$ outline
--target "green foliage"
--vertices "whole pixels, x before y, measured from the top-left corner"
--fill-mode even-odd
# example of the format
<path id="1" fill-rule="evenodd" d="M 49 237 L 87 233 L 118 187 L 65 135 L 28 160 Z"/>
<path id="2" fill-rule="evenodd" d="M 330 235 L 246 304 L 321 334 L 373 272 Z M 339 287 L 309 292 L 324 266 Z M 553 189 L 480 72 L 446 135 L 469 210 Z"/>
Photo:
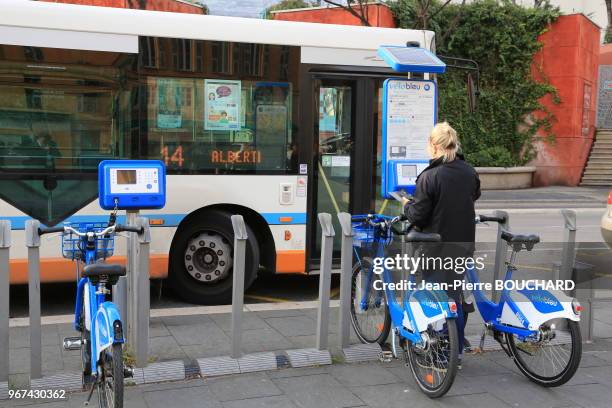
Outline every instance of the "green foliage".
<path id="1" fill-rule="evenodd" d="M 272 20 L 273 16 L 270 12 L 274 11 L 295 9 L 312 7 L 312 2 L 301 0 L 281 0 L 280 2 L 275 4 L 271 6 L 266 9 L 266 17 Z"/>
<path id="2" fill-rule="evenodd" d="M 609 26 L 606 31 L 605 37 L 603 42 L 607 44 L 612 43 L 612 30 Z"/>
<path id="3" fill-rule="evenodd" d="M 554 118 L 540 103 L 541 98 L 550 95 L 554 102 L 558 102 L 556 91 L 544 78 L 537 81 L 532 77 L 533 56 L 542 47 L 537 39 L 558 16 L 560 12 L 546 3 L 537 8 L 520 7 L 507 0 L 478 0 L 462 6 L 455 4 L 437 10 L 443 3 L 435 0 L 429 11 L 430 16 L 437 12 L 431 20 L 426 22 L 427 28 L 436 31 L 437 54 L 441 55 L 471 59 L 477 62 L 480 68 L 480 95 L 476 111 L 471 113 L 469 109 L 467 91 L 467 71 L 451 68 L 439 78 L 440 95 L 439 120 L 447 120 L 459 133 L 466 158 L 475 166 L 515 166 L 524 164 L 534 157 L 533 142 L 539 138 L 538 133 L 544 135 L 545 140 L 552 140 L 551 125 Z M 422 4 L 427 3 L 420 0 L 398 0 L 390 4 L 400 27 L 405 28 L 421 28 L 424 22 Z"/>

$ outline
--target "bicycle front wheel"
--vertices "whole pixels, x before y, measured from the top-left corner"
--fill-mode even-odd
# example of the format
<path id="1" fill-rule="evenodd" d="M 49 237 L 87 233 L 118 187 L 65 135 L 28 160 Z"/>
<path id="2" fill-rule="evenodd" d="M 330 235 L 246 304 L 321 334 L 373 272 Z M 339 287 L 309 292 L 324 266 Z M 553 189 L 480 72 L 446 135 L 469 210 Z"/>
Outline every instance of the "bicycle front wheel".
<path id="1" fill-rule="evenodd" d="M 453 384 L 458 368 L 458 333 L 455 319 L 449 319 L 441 330 L 436 330 L 431 327 L 422 334 L 424 345 L 418 345 L 408 342 L 406 353 L 406 359 L 417 384 L 423 393 L 432 398 L 438 398 L 446 394 Z"/>
<path id="2" fill-rule="evenodd" d="M 380 278 L 372 272 L 372 262 L 370 258 L 364 257 L 360 259 L 362 260 L 354 265 L 352 273 L 351 296 L 351 304 L 350 308 L 352 325 L 359 340 L 364 343 L 376 343 L 383 344 L 388 336 L 390 330 L 391 322 L 384 291 L 374 289 L 373 282 Z"/>
<path id="3" fill-rule="evenodd" d="M 582 349 L 580 328 L 578 322 L 567 319 L 560 319 L 547 322 L 540 327 L 540 339 L 520 339 L 511 333 L 506 333 L 506 339 L 515 363 L 522 373 L 533 382 L 546 387 L 555 387 L 566 383 L 577 371 L 581 358 Z"/>
<path id="4" fill-rule="evenodd" d="M 123 408 L 124 380 L 122 345 L 117 343 L 107 350 L 103 359 L 103 364 L 102 377 L 98 383 L 98 395 L 101 408 Z"/>

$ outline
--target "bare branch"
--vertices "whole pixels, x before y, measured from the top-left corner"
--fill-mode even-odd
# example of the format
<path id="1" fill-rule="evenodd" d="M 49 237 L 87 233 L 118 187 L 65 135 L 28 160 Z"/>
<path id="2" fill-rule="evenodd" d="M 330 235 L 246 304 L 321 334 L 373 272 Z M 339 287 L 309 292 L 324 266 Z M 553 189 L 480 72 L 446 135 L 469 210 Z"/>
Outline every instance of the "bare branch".
<path id="1" fill-rule="evenodd" d="M 448 37 L 457 26 L 459 23 L 462 17 L 466 0 L 462 0 L 461 6 L 458 12 L 454 17 L 444 34 L 442 36 L 440 41 L 442 46 Z"/>
<path id="2" fill-rule="evenodd" d="M 347 5 L 343 4 L 330 0 L 322 0 L 327 3 L 338 7 L 343 9 L 351 14 L 360 20 L 362 24 L 366 26 L 371 26 L 366 16 L 363 15 L 363 7 L 361 7 L 361 2 L 359 2 L 361 12 L 356 11 L 352 6 L 353 1 L 349 1 Z"/>
<path id="3" fill-rule="evenodd" d="M 446 2 L 439 7 L 436 11 L 429 16 L 430 21 L 432 19 L 438 14 L 447 6 L 449 5 L 452 0 L 446 0 Z"/>

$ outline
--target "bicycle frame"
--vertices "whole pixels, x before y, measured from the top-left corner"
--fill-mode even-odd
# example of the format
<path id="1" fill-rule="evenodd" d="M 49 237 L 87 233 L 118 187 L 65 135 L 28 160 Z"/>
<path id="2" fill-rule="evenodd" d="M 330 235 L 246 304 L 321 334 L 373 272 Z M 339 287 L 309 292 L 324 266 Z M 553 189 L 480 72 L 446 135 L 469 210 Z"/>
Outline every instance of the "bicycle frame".
<path id="1" fill-rule="evenodd" d="M 443 294 L 422 289 L 410 289 L 405 292 L 401 305 L 397 300 L 394 290 L 385 285 L 384 291 L 393 326 L 399 331 L 400 336 L 415 344 L 423 345 L 424 341 L 420 333 L 426 330 L 429 324 L 433 324 L 457 317 L 456 313 L 450 310 L 449 303 L 445 293 Z M 360 306 L 363 311 L 367 308 L 367 299 L 372 286 L 375 273 L 371 267 L 366 276 L 365 288 Z M 375 239 L 375 257 L 384 258 L 384 252 L 385 246 L 381 240 Z M 383 282 L 390 283 L 392 279 L 390 270 L 384 267 L 381 277 Z M 358 262 L 363 266 L 358 249 L 354 248 Z M 413 308 L 412 302 L 417 302 L 421 308 Z M 410 282 L 414 282 L 414 275 L 410 274 Z M 377 305 L 381 299 L 376 299 Z"/>
<path id="2" fill-rule="evenodd" d="M 83 330 L 90 330 L 90 344 L 86 346 L 90 347 L 91 375 L 96 375 L 99 360 L 106 349 L 117 343 L 124 343 L 122 324 L 120 314 L 116 305 L 109 301 L 105 301 L 105 285 L 101 283 L 95 284 L 87 277 L 81 277 L 77 284 L 74 327 L 79 330 L 82 310 L 85 311 Z M 85 264 L 95 263 L 97 256 L 97 248 L 87 248 L 87 237 L 82 237 L 81 242 L 83 250 L 83 259 Z"/>
<path id="3" fill-rule="evenodd" d="M 500 301 L 496 303 L 488 299 L 481 287 L 475 268 L 471 267 L 467 269 L 467 279 L 476 286 L 472 291 L 478 310 L 486 324 L 490 325 L 495 330 L 516 335 L 522 341 L 528 338 L 538 337 L 540 324 L 552 319 L 563 318 L 579 321 L 579 315 L 575 314 L 572 307 L 572 299 L 561 292 L 536 289 L 526 289 L 515 291 L 508 290 L 505 285 L 500 295 Z M 504 283 L 510 280 L 515 269 L 509 261 L 504 278 Z M 525 299 L 519 302 L 514 299 L 513 294 L 517 297 L 522 295 Z"/>

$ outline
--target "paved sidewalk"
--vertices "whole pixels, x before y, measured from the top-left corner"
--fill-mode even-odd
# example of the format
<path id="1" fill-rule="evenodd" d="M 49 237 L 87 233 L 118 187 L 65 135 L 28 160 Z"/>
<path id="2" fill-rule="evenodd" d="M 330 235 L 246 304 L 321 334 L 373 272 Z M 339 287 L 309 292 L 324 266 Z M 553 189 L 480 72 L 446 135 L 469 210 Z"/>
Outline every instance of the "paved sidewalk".
<path id="1" fill-rule="evenodd" d="M 387 407 L 403 406 L 408 407 L 471 407 L 476 408 L 519 407 L 608 407 L 612 396 L 612 341 L 600 340 L 596 343 L 585 347 L 581 367 L 573 379 L 562 387 L 552 389 L 540 387 L 530 382 L 519 373 L 510 359 L 498 352 L 467 356 L 463 367 L 450 391 L 443 399 L 431 400 L 418 391 L 407 368 L 399 360 L 388 363 L 335 364 L 330 366 L 297 369 L 291 368 L 265 372 L 151 385 L 126 387 L 125 408 L 165 408 L 169 407 L 194 408 L 222 407 L 229 408 L 276 407 L 280 408 Z M 81 407 L 86 397 L 85 393 L 69 394 L 68 400 L 43 403 L 27 401 L 5 401 L 7 408 L 23 404 L 40 408 Z"/>
<path id="2" fill-rule="evenodd" d="M 482 196 L 476 203 L 477 208 L 483 209 L 546 208 L 605 208 L 609 192 L 612 191 L 612 186 L 607 188 L 551 186 L 518 190 L 487 190 L 482 192 Z"/>
<path id="3" fill-rule="evenodd" d="M 500 352 L 487 352 L 483 354 L 466 356 L 464 366 L 448 396 L 441 400 L 431 401 L 418 391 L 407 368 L 399 361 L 384 363 L 341 364 L 337 344 L 337 308 L 332 308 L 330 328 L 330 342 L 335 364 L 314 368 L 281 368 L 271 371 L 157 384 L 149 384 L 126 387 L 126 407 L 295 407 L 367 407 L 408 406 L 525 407 L 608 406 L 612 396 L 612 303 L 599 303 L 595 312 L 595 344 L 585 344 L 581 367 L 571 382 L 561 388 L 545 389 L 532 384 L 519 373 L 510 359 Z M 154 317 L 151 321 L 150 353 L 154 361 L 181 360 L 193 367 L 195 358 L 228 355 L 230 342 L 229 332 L 230 316 L 227 312 L 186 316 Z M 277 356 L 282 356 L 285 350 L 315 346 L 316 309 L 281 309 L 245 313 L 243 350 L 247 353 L 274 351 Z M 79 351 L 62 351 L 60 337 L 74 334 L 68 324 L 43 325 L 44 375 L 78 371 L 80 367 Z M 11 387 L 27 388 L 29 358 L 27 327 L 11 328 Z M 0 407 L 12 407 L 24 404 L 44 408 L 81 406 L 86 394 L 72 393 L 66 401 L 0 401 Z M 467 331 L 474 343 L 481 330 L 481 325 L 477 318 L 471 317 Z"/>

